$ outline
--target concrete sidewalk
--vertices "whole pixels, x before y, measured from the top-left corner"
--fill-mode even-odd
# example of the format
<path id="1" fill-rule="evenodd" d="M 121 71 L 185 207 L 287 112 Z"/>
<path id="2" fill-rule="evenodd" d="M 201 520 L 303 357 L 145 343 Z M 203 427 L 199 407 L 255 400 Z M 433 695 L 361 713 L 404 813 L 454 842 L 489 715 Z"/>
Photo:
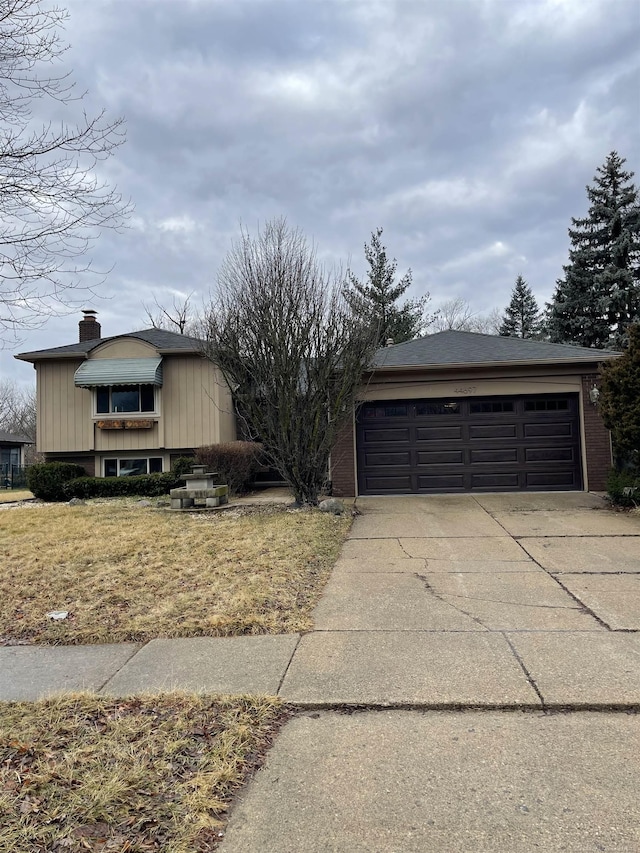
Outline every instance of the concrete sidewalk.
<path id="1" fill-rule="evenodd" d="M 640 767 L 640 689 L 640 518 L 609 513 L 599 497 L 573 493 L 549 495 L 501 495 L 360 499 L 354 525 L 315 614 L 315 630 L 305 635 L 155 640 L 145 645 L 0 648 L 0 699 L 31 699 L 62 690 L 88 689 L 111 695 L 182 689 L 205 693 L 275 693 L 299 708 L 269 751 L 266 764 L 236 801 L 220 853 L 339 853 L 528 853 L 532 851 L 640 851 L 640 817 L 637 795 Z"/>

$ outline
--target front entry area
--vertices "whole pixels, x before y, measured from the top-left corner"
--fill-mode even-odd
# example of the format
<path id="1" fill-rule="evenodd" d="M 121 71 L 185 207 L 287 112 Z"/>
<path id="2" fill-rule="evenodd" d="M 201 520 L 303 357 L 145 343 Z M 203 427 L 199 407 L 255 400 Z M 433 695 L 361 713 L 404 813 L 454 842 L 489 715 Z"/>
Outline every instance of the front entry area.
<path id="1" fill-rule="evenodd" d="M 456 399 L 421 399 L 365 402 L 360 406 L 357 416 L 357 459 L 359 495 L 488 491 L 559 490 L 582 489 L 578 393 Z"/>

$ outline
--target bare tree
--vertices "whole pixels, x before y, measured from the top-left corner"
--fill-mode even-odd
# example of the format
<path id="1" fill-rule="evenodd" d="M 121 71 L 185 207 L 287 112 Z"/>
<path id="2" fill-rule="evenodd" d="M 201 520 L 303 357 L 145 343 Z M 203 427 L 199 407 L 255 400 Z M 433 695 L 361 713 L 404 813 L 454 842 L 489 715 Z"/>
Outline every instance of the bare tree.
<path id="1" fill-rule="evenodd" d="M 103 227 L 118 227 L 131 210 L 119 193 L 94 176 L 95 164 L 109 157 L 124 140 L 122 119 L 108 120 L 103 111 L 93 118 L 84 113 L 79 124 L 38 125 L 33 110 L 38 101 L 55 101 L 66 106 L 80 99 L 68 74 L 53 75 L 51 68 L 69 48 L 58 33 L 69 14 L 56 7 L 42 8 L 42 0 L 0 0 L 0 331 L 15 336 L 18 330 L 40 325 L 46 317 L 61 313 L 85 300 L 103 278 L 87 281 L 85 273 L 97 274 L 83 258 Z"/>
<path id="2" fill-rule="evenodd" d="M 0 429 L 13 434 L 27 437 L 34 441 L 36 437 L 36 393 L 33 387 L 23 387 L 14 381 L 2 379 L 0 383 Z"/>
<path id="3" fill-rule="evenodd" d="M 318 261 L 315 252 L 298 229 L 290 229 L 283 219 L 269 221 L 256 238 L 244 231 L 228 254 L 219 272 L 217 296 L 205 316 L 206 353 L 220 368 L 235 396 L 239 414 L 244 418 L 251 437 L 262 442 L 268 463 L 275 468 L 291 487 L 298 503 L 315 504 L 327 478 L 329 456 L 341 424 L 350 417 L 361 376 L 375 349 L 375 333 L 367 319 L 353 310 L 343 295 L 344 283 L 340 276 L 326 271 Z"/>
<path id="4" fill-rule="evenodd" d="M 174 295 L 170 308 L 163 306 L 154 296 L 155 311 L 143 302 L 146 315 L 153 328 L 174 331 L 184 334 L 196 333 L 196 322 L 190 302 L 193 292 L 181 300 Z"/>
<path id="5" fill-rule="evenodd" d="M 497 335 L 502 319 L 501 311 L 495 307 L 486 315 L 474 312 L 468 302 L 461 297 L 456 297 L 442 303 L 435 315 L 430 331 L 436 332 L 452 330 L 473 332 Z"/>

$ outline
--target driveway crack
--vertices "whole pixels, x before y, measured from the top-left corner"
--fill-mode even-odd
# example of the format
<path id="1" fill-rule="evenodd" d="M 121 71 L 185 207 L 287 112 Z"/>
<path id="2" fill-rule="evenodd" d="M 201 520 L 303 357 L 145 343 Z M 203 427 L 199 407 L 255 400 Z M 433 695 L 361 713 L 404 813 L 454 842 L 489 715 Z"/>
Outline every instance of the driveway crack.
<path id="1" fill-rule="evenodd" d="M 584 612 L 591 616 L 596 622 L 607 630 L 612 631 L 611 626 L 607 623 L 592 609 L 566 586 L 561 582 L 558 576 L 553 574 L 548 570 L 534 557 L 528 553 L 518 538 L 512 535 L 497 518 L 493 517 L 495 521 L 518 546 L 526 556 L 544 571 L 546 575 L 554 580 L 558 585 L 578 606 Z M 529 537 L 521 537 L 524 539 Z"/>
<path id="2" fill-rule="evenodd" d="M 506 633 L 501 632 L 514 657 L 520 666 L 528 682 L 539 698 L 543 711 L 547 710 L 544 698 L 533 677 L 527 668 L 524 662 L 510 639 Z"/>
<path id="3" fill-rule="evenodd" d="M 433 588 L 426 577 L 418 573 L 414 573 L 414 575 L 423 585 L 426 591 L 439 601 L 444 604 L 469 618 L 484 629 L 487 630 L 491 630 L 480 618 L 447 600 Z"/>
<path id="4" fill-rule="evenodd" d="M 562 610 L 582 610 L 582 606 L 575 607 L 564 605 L 555 605 L 531 604 L 515 601 L 507 601 L 499 599 L 463 595 L 451 593 L 442 594 L 448 598 L 457 598 L 472 601 L 477 601 L 486 602 L 511 606 L 539 609 Z"/>

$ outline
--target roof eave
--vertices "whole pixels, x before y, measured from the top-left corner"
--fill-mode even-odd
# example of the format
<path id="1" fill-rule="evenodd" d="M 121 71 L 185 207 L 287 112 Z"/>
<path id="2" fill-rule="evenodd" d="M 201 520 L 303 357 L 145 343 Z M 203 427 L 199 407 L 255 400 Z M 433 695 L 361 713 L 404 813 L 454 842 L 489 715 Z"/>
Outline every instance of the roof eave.
<path id="1" fill-rule="evenodd" d="M 368 372 L 393 371 L 419 371 L 427 369 L 467 369 L 485 367 L 530 366 L 541 366 L 585 364 L 594 364 L 607 359 L 619 357 L 623 353 L 607 353 L 597 357 L 579 357 L 556 359 L 503 360 L 499 361 L 467 362 L 424 363 L 425 364 L 379 365 L 368 368 Z"/>
<path id="2" fill-rule="evenodd" d="M 45 351 L 42 354 L 38 352 L 24 353 L 14 355 L 15 359 L 33 363 L 40 361 L 47 360 L 76 359 L 87 359 L 90 353 L 77 351 L 64 353 L 49 353 Z"/>

